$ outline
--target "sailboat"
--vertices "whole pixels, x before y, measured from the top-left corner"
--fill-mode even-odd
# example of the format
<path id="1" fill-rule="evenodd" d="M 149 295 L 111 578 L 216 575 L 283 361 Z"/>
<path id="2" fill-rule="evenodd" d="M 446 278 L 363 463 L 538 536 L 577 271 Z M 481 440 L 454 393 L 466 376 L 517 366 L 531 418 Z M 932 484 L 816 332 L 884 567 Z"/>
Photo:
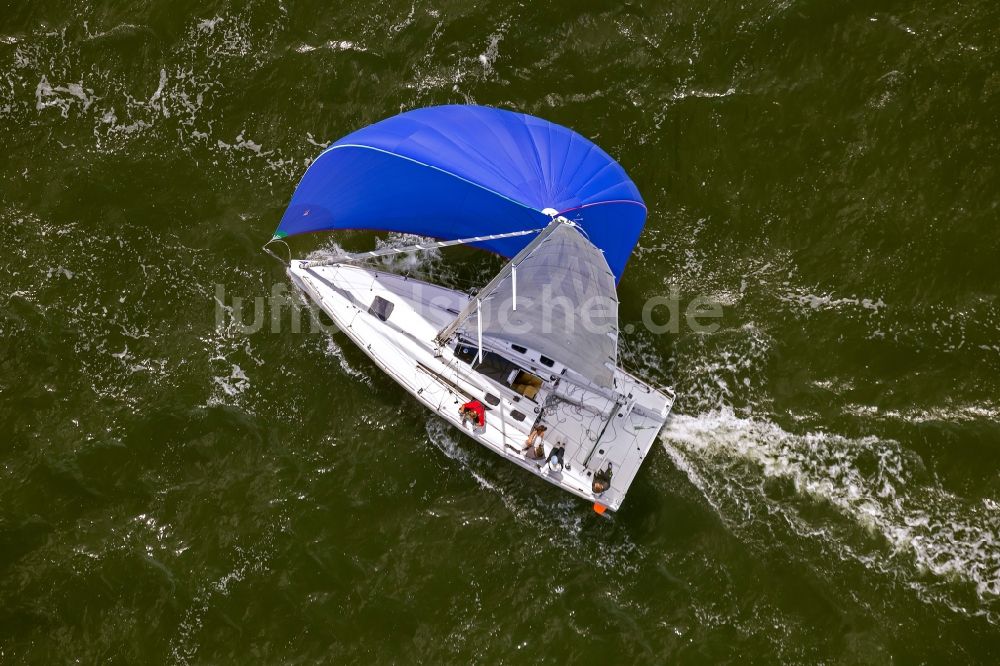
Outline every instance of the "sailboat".
<path id="1" fill-rule="evenodd" d="M 530 115 L 481 106 L 451 105 L 411 110 L 363 128 L 332 144 L 309 165 L 269 245 L 299 233 L 345 229 L 369 229 L 407 233 L 442 240 L 315 259 L 290 259 L 286 270 L 291 279 L 373 362 L 427 408 L 483 446 L 530 473 L 589 502 L 599 514 L 618 510 L 671 410 L 675 393 L 634 376 L 618 365 L 618 282 L 645 223 L 646 209 L 636 187 L 615 159 L 575 131 Z M 493 279 L 472 294 L 387 271 L 377 260 L 395 253 L 418 252 L 456 245 L 471 245 L 510 259 Z"/>

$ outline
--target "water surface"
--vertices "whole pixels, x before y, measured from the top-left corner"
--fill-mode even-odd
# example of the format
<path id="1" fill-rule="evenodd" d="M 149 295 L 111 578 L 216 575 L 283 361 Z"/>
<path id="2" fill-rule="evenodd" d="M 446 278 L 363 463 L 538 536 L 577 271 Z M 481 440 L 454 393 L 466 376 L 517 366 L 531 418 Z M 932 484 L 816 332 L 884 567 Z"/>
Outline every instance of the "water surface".
<path id="1" fill-rule="evenodd" d="M 1000 656 L 1000 239 L 998 217 L 1000 5 L 984 0 L 950 3 L 806 1 L 721 3 L 554 3 L 88 2 L 44 1 L 7 6 L 0 17 L 0 299 L 0 434 L 0 654 L 3 662 L 428 662 L 661 663 L 666 662 L 995 663 Z M 653 336 L 640 327 L 622 345 L 626 363 L 678 392 L 677 410 L 619 514 L 610 519 L 503 462 L 429 415 L 339 334 L 289 333 L 292 305 L 249 336 L 229 317 L 216 326 L 216 297 L 245 299 L 244 320 L 253 320 L 252 301 L 287 283 L 280 265 L 261 252 L 302 172 L 322 146 L 358 127 L 415 106 L 463 101 L 523 110 L 572 127 L 605 147 L 634 177 L 650 208 L 650 221 L 620 286 L 623 323 L 638 323 L 643 302 L 676 286 L 683 304 L 702 293 L 725 306 L 718 332 Z M 392 266 L 463 290 L 489 280 L 500 260 L 459 248 Z M 372 234 L 295 239 L 296 253 L 374 246 Z"/>

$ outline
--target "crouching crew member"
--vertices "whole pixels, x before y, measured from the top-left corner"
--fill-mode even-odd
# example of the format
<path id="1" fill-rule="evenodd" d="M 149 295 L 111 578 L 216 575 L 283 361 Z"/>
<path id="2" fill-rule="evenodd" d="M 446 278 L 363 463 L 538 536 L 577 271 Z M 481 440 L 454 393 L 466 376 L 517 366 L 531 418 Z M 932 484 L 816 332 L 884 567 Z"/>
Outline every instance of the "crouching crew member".
<path id="1" fill-rule="evenodd" d="M 611 479 L 613 475 L 612 465 L 609 461 L 606 468 L 596 473 L 593 480 L 592 489 L 595 495 L 599 495 L 606 491 L 610 487 Z"/>
<path id="2" fill-rule="evenodd" d="M 474 423 L 476 427 L 483 427 L 485 424 L 485 407 L 479 400 L 473 400 L 463 404 L 459 409 L 459 413 L 461 417 L 463 426 L 470 420 Z"/>

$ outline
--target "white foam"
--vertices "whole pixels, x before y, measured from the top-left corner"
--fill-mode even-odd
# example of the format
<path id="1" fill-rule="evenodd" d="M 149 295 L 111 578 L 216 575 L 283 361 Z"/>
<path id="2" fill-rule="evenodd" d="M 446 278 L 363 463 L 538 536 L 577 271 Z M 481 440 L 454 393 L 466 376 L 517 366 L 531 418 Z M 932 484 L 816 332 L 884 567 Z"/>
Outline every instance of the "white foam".
<path id="1" fill-rule="evenodd" d="M 250 383 L 249 379 L 245 373 L 239 365 L 233 364 L 231 371 L 228 375 L 222 376 L 217 376 L 213 378 L 215 385 L 222 390 L 225 395 L 231 397 L 237 397 L 241 394 L 249 387 Z M 224 401 L 216 397 L 214 400 L 210 400 L 209 404 L 222 404 Z"/>
<path id="2" fill-rule="evenodd" d="M 392 32 L 399 32 L 413 24 L 416 8 L 415 3 L 412 4 L 406 17 L 397 23 L 390 26 L 389 30 Z"/>
<path id="3" fill-rule="evenodd" d="M 372 379 L 363 371 L 354 367 L 347 359 L 341 347 L 334 338 L 332 334 L 327 336 L 327 344 L 325 350 L 328 355 L 334 357 L 337 361 L 342 371 L 349 376 L 359 380 L 370 386 L 373 385 Z"/>
<path id="4" fill-rule="evenodd" d="M 262 145 L 246 138 L 242 132 L 237 135 L 234 143 L 228 143 L 220 139 L 217 142 L 217 146 L 221 149 L 227 151 L 246 151 L 252 153 L 257 156 L 264 156 L 272 154 L 275 151 L 264 151 Z"/>
<path id="5" fill-rule="evenodd" d="M 210 35 L 213 34 L 217 25 L 224 20 L 223 17 L 217 16 L 211 19 L 205 19 L 198 22 L 197 29 L 202 32 L 206 33 Z"/>
<path id="6" fill-rule="evenodd" d="M 70 110 L 74 103 L 79 103 L 82 112 L 86 112 L 97 98 L 92 89 L 84 88 L 82 81 L 78 83 L 69 83 L 65 85 L 52 86 L 49 82 L 47 77 L 43 75 L 36 87 L 35 92 L 36 104 L 35 108 L 39 111 L 53 107 L 58 108 L 62 117 L 67 118 Z"/>
<path id="7" fill-rule="evenodd" d="M 909 582 L 925 599 L 940 601 L 967 614 L 993 617 L 988 607 L 1000 598 L 1000 516 L 989 508 L 996 501 L 972 502 L 961 499 L 925 477 L 919 456 L 894 441 L 873 437 L 849 438 L 825 432 L 790 433 L 766 420 L 737 417 L 727 408 L 696 416 L 674 415 L 661 436 L 668 454 L 717 509 L 735 504 L 749 515 L 766 500 L 763 480 L 772 479 L 791 483 L 797 495 L 831 507 L 854 524 L 882 537 L 888 546 L 870 560 L 879 569 L 899 574 L 897 562 L 909 560 Z M 959 593 L 924 583 L 920 577 L 929 574 L 973 588 L 982 605 L 964 604 Z M 789 523 L 798 526 L 803 537 L 817 533 L 814 525 L 797 513 L 792 503 L 784 503 L 781 508 Z M 861 560 L 866 559 L 844 543 L 842 552 Z"/>
<path id="8" fill-rule="evenodd" d="M 876 299 L 863 297 L 859 298 L 855 296 L 838 298 L 830 294 L 813 294 L 801 289 L 796 289 L 778 297 L 781 301 L 806 306 L 812 310 L 831 310 L 842 309 L 846 307 L 858 307 L 876 312 L 886 307 L 886 303 L 880 297 Z"/>
<path id="9" fill-rule="evenodd" d="M 235 72 L 260 65 L 269 51 L 268 45 L 281 25 L 254 26 L 245 13 L 192 20 L 186 35 L 175 45 L 157 71 L 156 78 L 132 85 L 112 71 L 94 69 L 85 80 L 68 78 L 79 76 L 75 61 L 80 57 L 80 42 L 68 36 L 65 28 L 56 32 L 35 32 L 16 43 L 13 67 L 3 75 L 10 87 L 10 99 L 0 99 L 0 116 L 35 122 L 28 114 L 32 111 L 55 128 L 60 117 L 74 124 L 90 123 L 94 142 L 78 141 L 64 147 L 77 151 L 111 153 L 127 151 L 137 139 L 154 133 L 174 139 L 180 144 L 195 143 L 225 159 L 212 159 L 211 164 L 226 167 L 242 167 L 249 174 L 261 174 L 270 185 L 274 174 L 290 179 L 301 174 L 303 158 L 301 154 L 282 154 L 283 149 L 265 150 L 260 142 L 245 137 L 261 129 L 252 127 L 234 142 L 215 133 L 213 126 L 218 120 L 218 113 L 206 113 L 226 91 L 225 80 Z M 366 51 L 366 46 L 345 40 L 327 42 L 322 49 Z M 138 29 L 132 24 L 121 24 L 104 33 L 94 33 L 84 24 L 85 41 L 111 33 Z"/>
<path id="10" fill-rule="evenodd" d="M 484 76 L 489 77 L 494 71 L 493 66 L 499 56 L 499 50 L 500 44 L 504 36 L 504 28 L 490 35 L 488 39 L 488 43 L 485 51 L 478 56 L 478 60 L 482 67 Z"/>
<path id="11" fill-rule="evenodd" d="M 158 86 L 149 101 L 149 106 L 154 109 L 162 113 L 165 118 L 171 117 L 168 110 L 161 100 L 164 88 L 167 82 L 167 73 L 165 69 L 161 69 Z"/>
<path id="12" fill-rule="evenodd" d="M 317 141 L 311 132 L 306 132 L 306 142 L 313 146 L 324 149 L 330 145 L 331 141 Z"/>
<path id="13" fill-rule="evenodd" d="M 315 46 L 303 43 L 294 49 L 299 53 L 308 53 L 320 49 L 335 51 L 351 51 L 361 53 L 368 52 L 368 48 L 355 42 L 347 40 L 330 40 L 319 46 Z"/>
<path id="14" fill-rule="evenodd" d="M 689 98 L 722 98 L 730 96 L 736 93 L 735 87 L 731 87 L 726 90 L 719 92 L 715 91 L 693 90 L 686 89 L 674 92 L 671 96 L 673 100 L 677 101 Z"/>
<path id="15" fill-rule="evenodd" d="M 979 403 L 942 405 L 937 407 L 901 409 L 888 409 L 880 408 L 876 405 L 854 404 L 848 405 L 844 408 L 847 413 L 859 416 L 869 416 L 901 421 L 907 423 L 948 422 L 953 423 L 965 423 L 983 421 L 991 422 L 1000 420 L 1000 405 L 992 403 L 981 402 Z"/>
<path id="16" fill-rule="evenodd" d="M 67 279 L 72 279 L 75 277 L 75 273 L 66 268 L 62 266 L 57 267 L 50 267 L 47 271 L 47 278 L 51 279 L 54 275 L 55 276 L 63 277 Z"/>

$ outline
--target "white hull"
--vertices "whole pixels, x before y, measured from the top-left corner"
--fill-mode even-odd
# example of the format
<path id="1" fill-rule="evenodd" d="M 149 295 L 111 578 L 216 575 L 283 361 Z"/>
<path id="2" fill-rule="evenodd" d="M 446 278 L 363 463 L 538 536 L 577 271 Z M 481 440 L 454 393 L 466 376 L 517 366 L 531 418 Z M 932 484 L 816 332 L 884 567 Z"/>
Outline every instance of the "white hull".
<path id="1" fill-rule="evenodd" d="M 587 382 L 573 372 L 529 350 L 520 351 L 499 340 L 483 339 L 484 347 L 499 364 L 490 375 L 469 365 L 468 348 L 453 342 L 440 348 L 434 342 L 436 334 L 454 319 L 470 298 L 464 293 L 397 275 L 345 264 L 306 268 L 294 260 L 287 269 L 293 280 L 377 365 L 424 405 L 486 447 L 537 476 L 599 506 L 617 510 L 664 423 L 674 400 L 672 395 L 658 391 L 620 369 L 615 375 L 623 400 Z M 522 449 L 536 419 L 548 427 L 543 439 L 546 455 L 559 443 L 565 446 L 565 468 L 553 473 L 543 461 L 530 458 Z M 534 396 L 521 394 L 502 373 L 509 368 L 542 378 L 543 383 Z M 488 407 L 485 428 L 461 423 L 458 406 L 474 398 Z M 593 475 L 610 465 L 613 473 L 609 489 L 597 496 L 592 490 Z M 393 304 L 385 321 L 369 311 L 377 296 Z"/>

